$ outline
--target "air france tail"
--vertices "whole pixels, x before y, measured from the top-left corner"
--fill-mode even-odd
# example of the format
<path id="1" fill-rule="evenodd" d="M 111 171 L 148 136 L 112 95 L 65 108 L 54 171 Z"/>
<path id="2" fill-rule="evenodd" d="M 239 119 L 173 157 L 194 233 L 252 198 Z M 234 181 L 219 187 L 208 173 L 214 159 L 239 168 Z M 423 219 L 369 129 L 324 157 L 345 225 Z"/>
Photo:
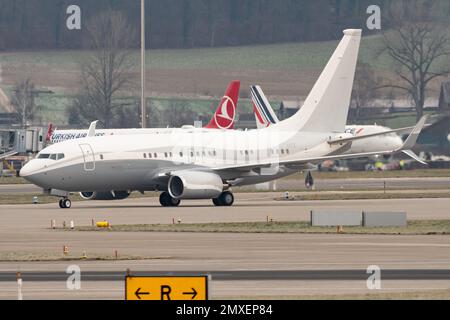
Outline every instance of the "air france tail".
<path id="1" fill-rule="evenodd" d="M 239 94 L 240 85 L 240 81 L 232 81 L 229 85 L 227 89 L 225 94 L 220 102 L 214 115 L 209 124 L 205 126 L 205 128 L 216 129 L 233 129 L 235 121 L 236 113 L 236 108 L 238 100 Z"/>
<path id="2" fill-rule="evenodd" d="M 298 112 L 290 118 L 276 124 L 270 127 L 277 127 L 282 130 L 312 132 L 334 132 L 339 133 L 344 132 L 349 108 L 360 43 L 362 30 L 358 29 L 344 30 L 344 36 L 310 93 L 306 99 L 304 104 Z"/>
<path id="3" fill-rule="evenodd" d="M 251 95 L 253 107 L 254 112 L 258 129 L 262 128 L 267 127 L 272 124 L 279 122 L 278 118 L 266 97 L 263 92 L 260 86 L 256 85 L 251 85 Z"/>

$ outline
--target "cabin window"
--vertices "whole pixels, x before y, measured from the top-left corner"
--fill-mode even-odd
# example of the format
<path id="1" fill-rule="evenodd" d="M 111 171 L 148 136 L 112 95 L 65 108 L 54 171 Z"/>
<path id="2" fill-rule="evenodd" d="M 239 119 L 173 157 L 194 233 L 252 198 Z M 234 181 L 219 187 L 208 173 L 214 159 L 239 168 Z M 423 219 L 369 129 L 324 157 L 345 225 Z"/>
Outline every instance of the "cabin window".
<path id="1" fill-rule="evenodd" d="M 144 153 L 143 156 L 145 159 L 147 157 L 146 153 Z"/>
<path id="2" fill-rule="evenodd" d="M 172 159 L 172 152 L 170 152 L 169 155 Z"/>
<path id="3" fill-rule="evenodd" d="M 183 157 L 183 152 L 179 152 L 180 157 Z"/>
<path id="4" fill-rule="evenodd" d="M 100 158 L 102 161 L 104 158 L 104 157 L 101 153 Z"/>
<path id="5" fill-rule="evenodd" d="M 216 151 L 214 149 L 213 154 L 215 157 L 216 155 Z"/>
<path id="6" fill-rule="evenodd" d="M 248 155 L 249 154 L 248 150 L 245 150 L 245 155 Z"/>
<path id="7" fill-rule="evenodd" d="M 286 149 L 286 153 L 289 154 L 289 149 Z"/>
<path id="8" fill-rule="evenodd" d="M 194 155 L 194 152 L 190 152 L 191 157 L 195 156 Z"/>
<path id="9" fill-rule="evenodd" d="M 166 152 L 164 154 L 166 159 L 168 157 L 168 153 Z"/>
<path id="10" fill-rule="evenodd" d="M 284 149 L 281 149 L 281 154 L 283 154 L 284 156 L 285 151 L 284 153 Z"/>
<path id="11" fill-rule="evenodd" d="M 154 158 L 157 158 L 157 153 L 154 153 Z"/>
<path id="12" fill-rule="evenodd" d="M 149 158 L 152 158 L 152 154 L 150 153 L 148 154 Z"/>

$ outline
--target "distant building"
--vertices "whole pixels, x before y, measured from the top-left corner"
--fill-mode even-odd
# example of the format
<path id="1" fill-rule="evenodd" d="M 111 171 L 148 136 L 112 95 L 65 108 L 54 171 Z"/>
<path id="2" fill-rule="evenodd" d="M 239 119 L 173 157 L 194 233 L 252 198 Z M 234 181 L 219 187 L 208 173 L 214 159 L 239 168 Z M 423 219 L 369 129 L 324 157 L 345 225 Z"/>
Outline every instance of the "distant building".
<path id="1" fill-rule="evenodd" d="M 0 113 L 0 126 L 4 127 L 8 127 L 12 125 L 20 123 L 18 121 L 19 118 L 17 114 L 15 113 Z"/>
<path id="2" fill-rule="evenodd" d="M 238 121 L 235 124 L 235 128 L 238 129 L 255 129 L 256 127 L 256 119 L 254 113 L 240 113 L 238 117 Z"/>
<path id="3" fill-rule="evenodd" d="M 450 143 L 449 139 L 450 131 L 450 116 L 439 117 L 431 126 L 424 129 L 421 133 L 418 139 L 416 149 L 418 151 L 424 151 L 431 152 L 436 155 L 445 155 L 450 156 Z"/>
<path id="4" fill-rule="evenodd" d="M 280 120 L 286 119 L 292 116 L 293 115 L 301 108 L 302 102 L 297 100 L 298 101 L 291 101 L 285 100 L 280 103 L 280 106 L 277 113 L 277 115 Z"/>
<path id="5" fill-rule="evenodd" d="M 445 82 L 441 84 L 441 87 L 439 99 L 439 106 L 440 112 L 450 112 L 450 82 Z"/>

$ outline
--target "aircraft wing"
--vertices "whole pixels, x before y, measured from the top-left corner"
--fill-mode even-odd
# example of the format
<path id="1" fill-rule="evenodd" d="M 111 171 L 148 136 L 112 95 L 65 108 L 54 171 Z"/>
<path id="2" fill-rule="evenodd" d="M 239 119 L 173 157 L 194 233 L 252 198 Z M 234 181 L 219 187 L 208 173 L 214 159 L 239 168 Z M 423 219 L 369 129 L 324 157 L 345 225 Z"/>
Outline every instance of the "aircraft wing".
<path id="1" fill-rule="evenodd" d="M 405 128 L 395 129 L 387 131 L 370 134 L 351 137 L 337 139 L 333 139 L 328 141 L 329 144 L 344 143 L 373 137 L 378 136 L 386 135 L 386 134 L 402 132 L 406 130 L 412 131 L 414 134 L 414 130 L 420 125 L 420 129 L 419 133 L 423 128 L 428 117 L 429 116 L 425 115 L 419 121 L 415 127 L 411 127 Z M 410 147 L 411 149 L 414 145 L 416 140 L 417 140 L 417 136 L 414 141 L 414 144 Z"/>
<path id="2" fill-rule="evenodd" d="M 375 155 L 386 154 L 392 154 L 400 152 L 409 151 L 415 144 L 420 133 L 424 126 L 426 119 L 425 115 L 416 125 L 411 133 L 400 148 L 392 150 L 383 150 L 374 152 L 358 153 L 349 154 L 327 155 L 316 157 L 293 159 L 280 160 L 279 162 L 269 162 L 249 164 L 238 166 L 228 166 L 213 168 L 214 171 L 225 171 L 240 170 L 238 171 L 270 167 L 274 165 L 295 165 L 295 166 L 308 164 L 309 163 L 317 163 L 328 160 L 340 160 L 358 158 L 363 158 Z M 405 153 L 407 154 L 411 156 L 410 153 Z"/>

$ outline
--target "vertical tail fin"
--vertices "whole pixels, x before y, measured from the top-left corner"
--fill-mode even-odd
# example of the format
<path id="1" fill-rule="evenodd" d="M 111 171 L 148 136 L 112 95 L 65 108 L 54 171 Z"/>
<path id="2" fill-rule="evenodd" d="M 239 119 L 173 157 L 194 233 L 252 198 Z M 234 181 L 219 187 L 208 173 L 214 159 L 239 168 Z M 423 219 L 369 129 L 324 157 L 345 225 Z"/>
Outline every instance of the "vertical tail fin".
<path id="1" fill-rule="evenodd" d="M 51 140 L 53 133 L 56 129 L 56 127 L 51 123 L 49 123 L 47 132 L 45 142 L 46 140 L 46 144 L 47 143 L 51 142 Z"/>
<path id="2" fill-rule="evenodd" d="M 272 124 L 279 122 L 279 120 L 270 104 L 260 86 L 256 85 L 251 87 L 251 96 L 252 100 L 253 108 L 255 115 L 258 130 L 260 128 L 267 127 Z"/>
<path id="3" fill-rule="evenodd" d="M 221 100 L 213 117 L 209 123 L 205 128 L 222 129 L 233 129 L 236 116 L 236 109 L 238 101 L 240 86 L 240 81 L 235 80 L 231 82 L 228 86 L 225 94 Z"/>
<path id="4" fill-rule="evenodd" d="M 280 125 L 287 130 L 320 132 L 344 132 L 348 114 L 360 43 L 362 30 L 358 29 L 350 29 L 344 31 L 344 36 L 319 78 L 315 84 L 302 107 L 297 113 L 287 120 L 280 122 Z"/>

